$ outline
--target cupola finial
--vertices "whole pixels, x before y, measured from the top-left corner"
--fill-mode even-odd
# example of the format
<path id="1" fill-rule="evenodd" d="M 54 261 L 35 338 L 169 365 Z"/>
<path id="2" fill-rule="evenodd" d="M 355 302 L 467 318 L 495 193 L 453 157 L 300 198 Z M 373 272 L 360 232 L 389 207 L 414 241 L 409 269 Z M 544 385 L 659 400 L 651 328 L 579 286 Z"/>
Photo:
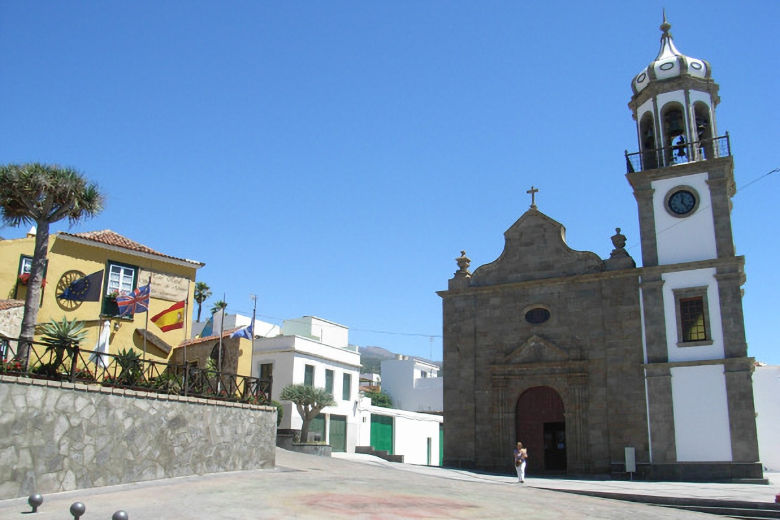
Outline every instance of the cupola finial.
<path id="1" fill-rule="evenodd" d="M 659 28 L 662 32 L 660 49 L 656 60 L 665 59 L 674 56 L 678 56 L 681 54 L 676 48 L 674 44 L 672 35 L 670 32 L 671 25 L 666 18 L 665 7 L 663 10 L 663 21 Z"/>
<path id="2" fill-rule="evenodd" d="M 665 8 L 662 9 L 663 17 L 663 21 L 660 27 L 664 34 L 663 36 L 667 35 L 671 26 L 671 25 L 667 20 L 665 12 Z"/>

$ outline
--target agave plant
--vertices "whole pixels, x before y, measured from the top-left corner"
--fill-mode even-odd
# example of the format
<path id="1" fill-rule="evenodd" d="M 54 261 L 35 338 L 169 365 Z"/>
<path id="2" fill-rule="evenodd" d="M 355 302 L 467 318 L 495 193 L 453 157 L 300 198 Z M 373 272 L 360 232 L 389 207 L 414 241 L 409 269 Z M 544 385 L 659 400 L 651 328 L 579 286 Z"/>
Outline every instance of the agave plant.
<path id="1" fill-rule="evenodd" d="M 118 378 L 120 383 L 131 386 L 136 384 L 141 379 L 142 373 L 142 361 L 137 351 L 130 349 L 121 349 L 115 357 L 115 361 L 119 365 L 120 371 Z"/>
<path id="2" fill-rule="evenodd" d="M 53 352 L 53 359 L 47 364 L 42 367 L 39 372 L 54 375 L 62 363 L 66 351 L 70 357 L 74 356 L 79 343 L 85 339 L 87 333 L 84 329 L 84 322 L 75 320 L 69 321 L 64 315 L 61 321 L 52 320 L 39 326 L 38 330 L 41 335 L 41 343 L 45 345 L 47 354 Z"/>

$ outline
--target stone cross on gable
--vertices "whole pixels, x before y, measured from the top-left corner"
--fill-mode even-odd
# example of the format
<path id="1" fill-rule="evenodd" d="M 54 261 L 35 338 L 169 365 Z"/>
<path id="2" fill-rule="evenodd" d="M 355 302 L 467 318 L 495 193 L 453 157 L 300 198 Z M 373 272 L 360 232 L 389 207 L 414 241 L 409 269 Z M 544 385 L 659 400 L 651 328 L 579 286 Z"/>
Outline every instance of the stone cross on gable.
<path id="1" fill-rule="evenodd" d="M 540 191 L 532 185 L 530 190 L 527 190 L 526 193 L 531 194 L 532 201 L 531 205 L 531 209 L 537 209 L 535 202 L 535 194 Z"/>

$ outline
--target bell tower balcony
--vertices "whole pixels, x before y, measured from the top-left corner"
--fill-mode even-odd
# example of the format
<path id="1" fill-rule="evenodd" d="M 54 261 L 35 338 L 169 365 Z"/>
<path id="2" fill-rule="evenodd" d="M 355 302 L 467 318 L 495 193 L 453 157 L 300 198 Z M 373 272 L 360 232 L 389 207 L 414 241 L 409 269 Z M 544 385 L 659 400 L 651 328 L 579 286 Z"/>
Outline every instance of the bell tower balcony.
<path id="1" fill-rule="evenodd" d="M 720 157 L 726 157 L 731 155 L 729 135 L 727 131 L 724 136 L 687 143 L 682 138 L 671 146 L 649 149 L 632 153 L 625 152 L 627 173 L 644 171 L 674 166 L 680 164 L 703 161 Z"/>

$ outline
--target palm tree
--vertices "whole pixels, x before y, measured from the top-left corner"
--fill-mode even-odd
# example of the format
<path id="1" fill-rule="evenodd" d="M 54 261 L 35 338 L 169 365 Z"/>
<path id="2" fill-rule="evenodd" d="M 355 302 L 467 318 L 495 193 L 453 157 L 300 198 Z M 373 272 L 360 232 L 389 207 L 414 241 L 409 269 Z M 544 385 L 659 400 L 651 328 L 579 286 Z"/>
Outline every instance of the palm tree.
<path id="1" fill-rule="evenodd" d="M 77 170 L 38 163 L 0 165 L 0 217 L 4 223 L 13 226 L 24 224 L 34 224 L 37 229 L 20 335 L 21 340 L 17 357 L 26 361 L 30 343 L 33 339 L 41 295 L 41 288 L 47 256 L 50 224 L 67 218 L 71 224 L 95 215 L 102 210 L 104 200 L 95 183 L 89 183 Z"/>
<path id="2" fill-rule="evenodd" d="M 196 282 L 194 289 L 194 298 L 198 305 L 197 312 L 197 319 L 196 321 L 200 322 L 201 314 L 201 306 L 203 302 L 209 298 L 212 294 L 209 286 L 204 282 Z"/>
<path id="3" fill-rule="evenodd" d="M 217 313 L 221 311 L 219 338 L 218 357 L 217 365 L 219 371 L 222 371 L 223 356 L 222 353 L 222 335 L 224 327 L 225 310 L 228 304 L 223 300 L 219 300 L 212 305 L 211 311 L 212 317 Z"/>
<path id="4" fill-rule="evenodd" d="M 211 312 L 212 315 L 223 310 L 227 307 L 228 303 L 223 300 L 219 300 L 213 304 L 210 312 Z"/>

